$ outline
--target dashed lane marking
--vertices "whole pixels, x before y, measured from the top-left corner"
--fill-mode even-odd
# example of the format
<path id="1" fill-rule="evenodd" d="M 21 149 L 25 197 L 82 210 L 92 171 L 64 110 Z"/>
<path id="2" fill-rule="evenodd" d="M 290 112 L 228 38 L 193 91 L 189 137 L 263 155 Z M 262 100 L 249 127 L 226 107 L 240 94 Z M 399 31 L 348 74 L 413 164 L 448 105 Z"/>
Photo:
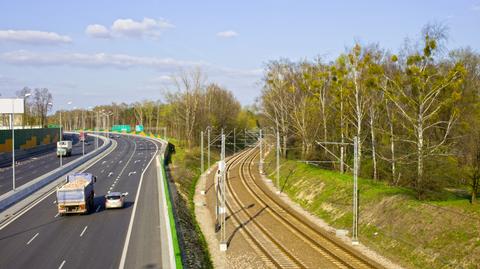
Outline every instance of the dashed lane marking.
<path id="1" fill-rule="evenodd" d="M 88 227 L 89 226 L 85 226 L 83 230 L 80 235 L 80 237 L 82 237 L 86 231 Z"/>
<path id="2" fill-rule="evenodd" d="M 59 267 L 58 268 L 58 269 L 62 269 L 66 262 L 67 261 L 63 260 Z"/>
<path id="3" fill-rule="evenodd" d="M 40 233 L 36 233 L 27 243 L 28 246 L 39 234 Z"/>

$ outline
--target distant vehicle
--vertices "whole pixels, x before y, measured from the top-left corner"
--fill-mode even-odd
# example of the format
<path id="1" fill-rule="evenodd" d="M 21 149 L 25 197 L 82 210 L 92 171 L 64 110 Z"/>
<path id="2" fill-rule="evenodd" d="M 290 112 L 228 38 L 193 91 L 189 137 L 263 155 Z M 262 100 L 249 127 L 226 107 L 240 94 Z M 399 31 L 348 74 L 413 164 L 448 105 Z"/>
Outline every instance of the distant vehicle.
<path id="1" fill-rule="evenodd" d="M 125 198 L 128 194 L 128 191 L 127 193 L 115 192 L 111 192 L 105 196 L 105 207 L 106 209 L 111 208 L 123 208 L 124 206 Z"/>
<path id="2" fill-rule="evenodd" d="M 58 141 L 57 144 L 57 152 L 56 150 L 57 157 L 64 156 L 71 156 L 72 152 L 72 141 L 66 140 L 62 141 Z"/>
<path id="3" fill-rule="evenodd" d="M 94 184 L 97 178 L 90 173 L 76 173 L 67 176 L 66 181 L 67 183 L 57 189 L 56 193 L 57 201 L 58 213 L 63 215 L 64 214 L 79 213 L 84 214 L 90 212 L 94 207 Z"/>
<path id="4" fill-rule="evenodd" d="M 116 134 L 118 135 L 115 135 L 116 138 L 120 138 L 120 135 Z"/>

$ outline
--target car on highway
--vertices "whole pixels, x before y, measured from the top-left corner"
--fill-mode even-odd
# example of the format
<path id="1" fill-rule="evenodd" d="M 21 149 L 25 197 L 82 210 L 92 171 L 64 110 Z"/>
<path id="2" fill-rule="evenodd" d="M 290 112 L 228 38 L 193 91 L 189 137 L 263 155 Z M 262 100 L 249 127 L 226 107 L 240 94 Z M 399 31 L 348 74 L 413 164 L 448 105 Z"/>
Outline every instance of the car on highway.
<path id="1" fill-rule="evenodd" d="M 105 207 L 106 209 L 113 208 L 124 208 L 125 198 L 128 194 L 128 191 L 127 193 L 115 192 L 109 192 L 105 197 Z"/>
<path id="2" fill-rule="evenodd" d="M 120 135 L 115 135 L 116 138 L 120 138 Z"/>

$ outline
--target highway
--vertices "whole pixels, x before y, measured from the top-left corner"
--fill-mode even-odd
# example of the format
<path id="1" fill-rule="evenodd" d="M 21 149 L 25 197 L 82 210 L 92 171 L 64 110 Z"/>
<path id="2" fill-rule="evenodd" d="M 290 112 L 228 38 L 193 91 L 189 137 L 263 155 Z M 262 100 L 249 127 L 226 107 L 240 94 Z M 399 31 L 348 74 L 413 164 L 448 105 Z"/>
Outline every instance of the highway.
<path id="1" fill-rule="evenodd" d="M 56 147 L 53 148 L 41 153 L 18 161 L 15 167 L 16 177 L 16 188 L 60 166 L 59 158 L 56 155 Z M 0 195 L 12 190 L 12 166 L 0 168 Z M 74 160 L 82 156 L 82 144 L 79 142 L 78 135 L 65 134 L 65 139 L 74 141 L 73 142 L 72 156 L 62 158 L 63 163 L 65 164 Z M 95 148 L 94 137 L 90 136 L 87 136 L 87 142 L 85 146 L 85 153 L 92 152 Z M 99 146 L 103 145 L 103 141 L 99 139 Z"/>
<path id="2" fill-rule="evenodd" d="M 162 224 L 159 217 L 159 207 L 156 177 L 156 164 L 154 160 L 159 148 L 153 141 L 138 137 L 122 136 L 116 139 L 118 147 L 112 152 L 85 170 L 97 176 L 95 187 L 95 212 L 87 215 L 58 216 L 55 201 L 55 193 L 53 193 L 8 225 L 0 228 L 0 268 L 118 268 L 123 254 L 126 259 L 124 268 L 161 268 L 160 235 L 159 228 Z M 104 210 L 104 196 L 109 191 L 128 192 L 125 209 Z M 131 219 L 137 192 L 140 192 L 135 218 Z M 132 223 L 130 241 L 125 242 L 130 223 Z M 126 244 L 128 252 L 124 250 Z"/>

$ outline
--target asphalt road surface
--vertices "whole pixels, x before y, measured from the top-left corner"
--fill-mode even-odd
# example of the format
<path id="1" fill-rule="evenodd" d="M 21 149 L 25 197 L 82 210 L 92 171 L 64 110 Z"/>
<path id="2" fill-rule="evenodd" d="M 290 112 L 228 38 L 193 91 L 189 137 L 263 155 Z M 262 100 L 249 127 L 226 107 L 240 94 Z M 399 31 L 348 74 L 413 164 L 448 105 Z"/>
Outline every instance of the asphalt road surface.
<path id="1" fill-rule="evenodd" d="M 59 167 L 60 161 L 56 154 L 56 146 L 54 148 L 27 158 L 18 161 L 15 167 L 16 183 L 16 188 L 34 179 Z M 0 168 L 0 195 L 12 190 L 12 166 Z M 72 155 L 69 157 L 63 157 L 62 160 L 63 164 L 70 162 L 82 156 L 82 144 L 79 142 L 78 135 L 65 134 L 65 140 L 73 140 Z M 94 150 L 95 148 L 95 138 L 91 136 L 87 136 L 87 142 L 85 146 L 85 154 Z M 99 146 L 103 145 L 103 141 L 99 139 Z"/>
<path id="2" fill-rule="evenodd" d="M 155 161 L 150 162 L 157 152 L 157 147 L 152 141 L 142 138 L 127 136 L 116 138 L 118 144 L 116 149 L 86 170 L 98 177 L 95 186 L 95 212 L 85 215 L 58 216 L 54 192 L 0 231 L 0 268 L 118 268 L 122 255 L 139 184 L 142 180 L 136 213 L 134 217 L 132 231 L 124 268 L 161 268 L 161 254 L 158 248 L 160 240 L 158 229 L 162 225 L 159 219 L 159 207 L 155 173 L 156 169 Z M 109 191 L 128 192 L 125 208 L 104 210 L 104 196 Z M 141 180 L 143 169 L 145 174 Z"/>

